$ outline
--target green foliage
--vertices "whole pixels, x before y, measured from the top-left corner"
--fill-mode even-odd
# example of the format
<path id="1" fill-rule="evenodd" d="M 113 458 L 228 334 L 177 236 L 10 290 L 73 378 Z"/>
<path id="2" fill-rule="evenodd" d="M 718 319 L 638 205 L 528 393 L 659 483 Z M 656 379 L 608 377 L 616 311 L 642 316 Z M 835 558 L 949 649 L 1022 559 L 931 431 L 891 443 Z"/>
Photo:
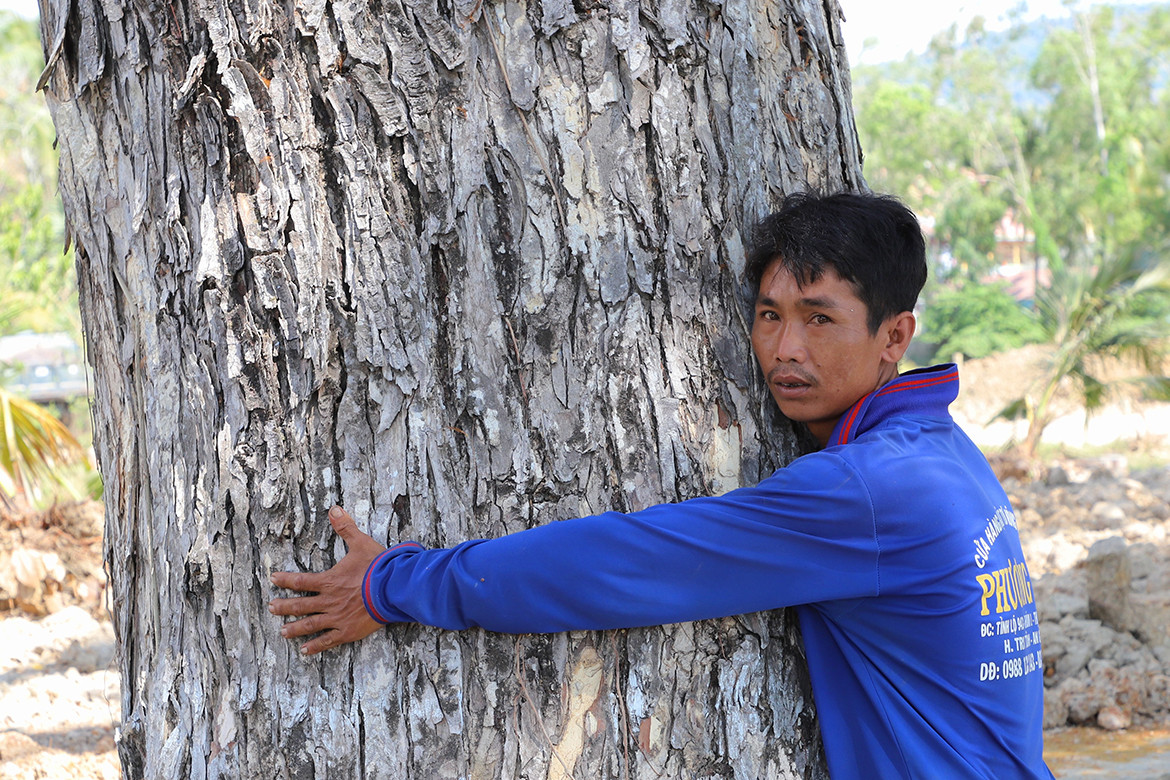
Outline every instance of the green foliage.
<path id="1" fill-rule="evenodd" d="M 947 133 L 945 110 L 938 107 L 928 89 L 920 84 L 905 85 L 889 81 L 878 81 L 870 92 L 859 98 L 857 109 L 859 115 L 863 113 L 872 132 L 881 135 L 882 143 L 866 147 L 866 169 L 878 189 L 902 193 L 914 192 L 923 198 L 928 198 L 939 180 L 939 173 L 933 169 L 937 161 L 946 157 L 939 153 L 943 140 L 938 137 Z M 931 132 L 923 133 L 924 128 L 930 128 Z"/>
<path id="2" fill-rule="evenodd" d="M 0 11 L 0 336 L 28 329 L 41 332 L 66 331 L 80 341 L 75 271 L 71 252 L 66 252 L 65 222 L 57 191 L 57 154 L 54 147 L 55 131 L 44 101 L 34 88 L 44 64 L 37 23 Z M 0 387 L 0 501 L 34 501 L 49 482 L 59 483 L 68 493 L 73 489 L 64 476 L 70 464 L 84 464 L 82 449 L 74 435 L 49 410 Z"/>
<path id="3" fill-rule="evenodd" d="M 43 99 L 33 91 L 44 63 L 36 23 L 0 12 L 0 292 L 13 315 L 8 318 L 0 335 L 21 330 L 80 332 L 73 253 L 62 250 L 66 243 L 64 217 L 57 193 L 55 137 L 52 123 Z"/>
<path id="4" fill-rule="evenodd" d="M 1000 285 L 968 285 L 959 289 L 950 288 L 942 290 L 926 305 L 922 319 L 922 338 L 937 345 L 934 362 L 950 361 L 957 352 L 968 358 L 977 358 L 1044 340 L 1043 329 L 1034 316 L 1024 309 Z"/>
<path id="5" fill-rule="evenodd" d="M 977 280 L 989 273 L 994 267 L 995 227 L 1003 216 L 1009 199 L 996 182 L 980 182 L 975 176 L 956 180 L 948 190 L 951 201 L 936 224 L 937 239 L 949 246 L 953 259 L 958 265 L 959 276 L 964 279 Z"/>
<path id="6" fill-rule="evenodd" d="M 1035 131 L 1027 154 L 1038 185 L 1034 190 L 1033 204 L 1036 218 L 1043 222 L 1058 247 L 1057 263 L 1101 254 L 1115 256 L 1162 244 L 1170 211 L 1166 189 L 1169 145 L 1163 128 L 1170 105 L 1165 87 L 1165 63 L 1170 55 L 1170 40 L 1165 34 L 1170 8 L 1163 6 L 1121 17 L 1107 6 L 1077 17 L 1075 28 L 1052 33 L 1031 70 L 1032 83 L 1050 97 L 1051 103 L 1032 118 Z"/>

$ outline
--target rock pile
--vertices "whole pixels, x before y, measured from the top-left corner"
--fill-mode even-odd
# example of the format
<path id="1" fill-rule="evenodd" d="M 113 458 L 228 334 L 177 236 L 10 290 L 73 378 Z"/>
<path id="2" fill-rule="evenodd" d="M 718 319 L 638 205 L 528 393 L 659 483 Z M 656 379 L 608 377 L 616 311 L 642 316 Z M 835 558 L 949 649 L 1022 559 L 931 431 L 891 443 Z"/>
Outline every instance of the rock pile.
<path id="1" fill-rule="evenodd" d="M 1049 466 L 1038 480 L 1026 481 L 1008 476 L 1003 482 L 1017 511 L 1021 536 L 1034 583 L 1045 667 L 1045 728 L 1088 724 L 1110 729 L 1170 724 L 1170 468 L 1163 467 L 1130 474 L 1124 456 L 1109 456 L 1101 459 L 1061 462 Z"/>

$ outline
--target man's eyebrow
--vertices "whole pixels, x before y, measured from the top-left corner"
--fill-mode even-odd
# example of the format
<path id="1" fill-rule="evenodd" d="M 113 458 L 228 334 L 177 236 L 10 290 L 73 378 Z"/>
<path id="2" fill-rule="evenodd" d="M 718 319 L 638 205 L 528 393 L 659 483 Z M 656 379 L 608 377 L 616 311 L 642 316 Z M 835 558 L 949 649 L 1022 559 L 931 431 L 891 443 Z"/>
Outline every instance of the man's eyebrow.
<path id="1" fill-rule="evenodd" d="M 775 300 L 765 295 L 758 295 L 755 304 L 757 306 L 771 307 L 775 308 L 777 305 Z"/>
<path id="2" fill-rule="evenodd" d="M 841 308 L 840 304 L 830 297 L 803 297 L 796 302 L 803 308 L 809 308 L 830 309 Z M 757 297 L 756 306 L 772 307 L 774 308 L 778 306 L 777 302 L 768 296 L 763 295 Z"/>
<path id="3" fill-rule="evenodd" d="M 825 297 L 803 297 L 797 303 L 804 308 L 840 308 L 839 304 L 831 298 Z"/>

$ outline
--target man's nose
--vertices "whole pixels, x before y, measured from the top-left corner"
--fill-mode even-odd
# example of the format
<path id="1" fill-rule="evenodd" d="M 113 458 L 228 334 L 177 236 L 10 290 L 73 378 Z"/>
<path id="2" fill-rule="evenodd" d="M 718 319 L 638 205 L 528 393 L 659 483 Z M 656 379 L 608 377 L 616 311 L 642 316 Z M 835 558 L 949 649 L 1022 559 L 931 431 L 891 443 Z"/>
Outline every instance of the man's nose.
<path id="1" fill-rule="evenodd" d="M 803 329 L 794 323 L 785 323 L 777 329 L 774 347 L 774 357 L 779 362 L 803 362 L 807 355 Z"/>

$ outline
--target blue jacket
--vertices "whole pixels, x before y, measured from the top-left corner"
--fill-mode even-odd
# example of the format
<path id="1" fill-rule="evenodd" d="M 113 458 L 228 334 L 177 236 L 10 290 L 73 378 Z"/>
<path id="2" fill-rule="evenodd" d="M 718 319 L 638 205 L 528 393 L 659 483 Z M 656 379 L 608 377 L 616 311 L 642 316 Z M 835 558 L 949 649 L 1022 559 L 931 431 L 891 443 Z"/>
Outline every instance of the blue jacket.
<path id="1" fill-rule="evenodd" d="M 1052 778 L 1042 759 L 1043 668 L 1032 590 L 1009 501 L 981 453 L 952 421 L 947 408 L 958 394 L 958 369 L 951 365 L 907 373 L 861 399 L 841 418 L 826 448 L 800 458 L 753 487 L 626 514 L 612 512 L 550 524 L 492 540 L 470 541 L 448 550 L 425 550 L 412 542 L 390 548 L 372 563 L 362 593 L 371 615 L 381 622 L 416 622 L 455 630 L 474 626 L 510 633 L 619 628 L 687 621 L 793 606 L 799 613 L 830 775 L 834 778 Z"/>

